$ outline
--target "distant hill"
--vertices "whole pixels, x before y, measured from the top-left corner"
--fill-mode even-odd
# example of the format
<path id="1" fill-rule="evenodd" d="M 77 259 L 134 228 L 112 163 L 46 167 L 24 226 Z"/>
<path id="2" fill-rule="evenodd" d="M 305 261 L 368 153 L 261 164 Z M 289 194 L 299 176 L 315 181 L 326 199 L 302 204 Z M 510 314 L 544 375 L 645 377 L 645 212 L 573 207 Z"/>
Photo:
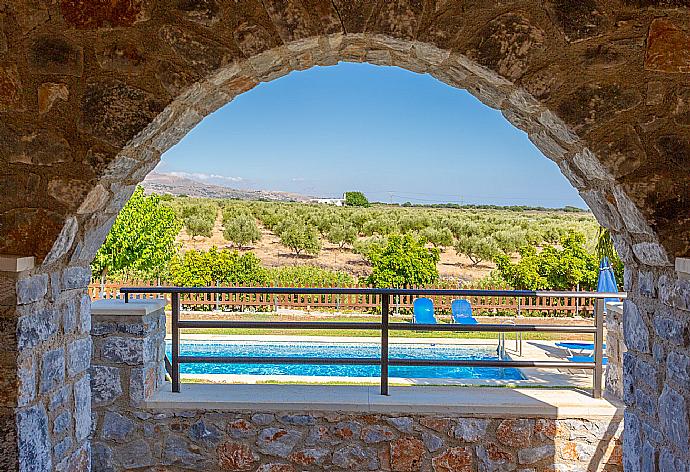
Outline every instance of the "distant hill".
<path id="1" fill-rule="evenodd" d="M 302 202 L 310 200 L 310 197 L 288 192 L 259 190 L 244 190 L 198 181 L 191 178 L 172 174 L 151 172 L 142 183 L 146 193 L 169 194 L 177 196 L 184 195 L 192 197 L 221 198 L 248 200 L 264 200 L 279 201 Z"/>

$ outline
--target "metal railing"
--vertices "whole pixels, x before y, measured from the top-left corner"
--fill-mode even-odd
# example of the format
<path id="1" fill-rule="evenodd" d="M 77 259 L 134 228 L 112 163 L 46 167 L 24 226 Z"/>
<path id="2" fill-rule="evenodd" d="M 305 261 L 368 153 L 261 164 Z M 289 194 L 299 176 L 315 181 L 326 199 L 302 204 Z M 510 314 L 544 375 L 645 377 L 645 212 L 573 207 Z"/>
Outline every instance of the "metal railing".
<path id="1" fill-rule="evenodd" d="M 172 392 L 180 392 L 180 364 L 193 363 L 339 365 L 379 365 L 381 370 L 380 377 L 380 395 L 389 395 L 389 367 L 394 366 L 494 367 L 503 368 L 552 368 L 585 369 L 593 371 L 593 398 L 602 398 L 604 306 L 606 298 L 626 298 L 626 293 L 570 292 L 514 290 L 412 289 L 348 288 L 210 287 L 124 287 L 120 289 L 126 303 L 133 294 L 170 294 L 172 313 L 172 357 L 166 364 L 172 381 Z M 389 330 L 412 331 L 477 332 L 508 333 L 545 332 L 553 333 L 592 334 L 594 338 L 594 362 L 573 362 L 565 360 L 520 360 L 398 359 L 389 357 Z M 516 324 L 426 324 L 390 322 L 390 301 L 395 295 L 420 296 L 450 296 L 457 297 L 480 296 L 517 297 L 574 297 L 595 300 L 594 324 L 589 326 Z M 380 330 L 381 353 L 379 358 L 269 357 L 229 357 L 180 355 L 180 329 L 206 329 L 210 328 L 241 329 L 275 329 Z M 326 295 L 380 295 L 381 322 L 304 322 L 180 320 L 180 294 L 202 294 L 203 293 L 263 294 Z"/>

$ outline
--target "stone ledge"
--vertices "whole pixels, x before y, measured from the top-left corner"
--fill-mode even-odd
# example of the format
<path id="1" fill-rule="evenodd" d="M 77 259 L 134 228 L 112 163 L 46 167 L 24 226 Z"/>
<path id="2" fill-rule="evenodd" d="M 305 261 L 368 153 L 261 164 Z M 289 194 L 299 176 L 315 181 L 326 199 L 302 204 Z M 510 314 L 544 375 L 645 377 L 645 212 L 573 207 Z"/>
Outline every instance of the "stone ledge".
<path id="1" fill-rule="evenodd" d="M 0 255 L 0 272 L 21 272 L 35 268 L 35 259 L 33 256 L 29 257 L 13 255 Z"/>
<path id="2" fill-rule="evenodd" d="M 165 299 L 151 299 L 147 300 L 133 300 L 126 304 L 123 300 L 98 300 L 93 302 L 91 306 L 91 312 L 92 316 L 145 316 L 159 310 L 163 310 L 167 302 Z"/>
<path id="3" fill-rule="evenodd" d="M 196 384 L 182 384 L 180 393 L 171 393 L 170 384 L 166 383 L 143 407 L 152 409 L 191 410 L 217 410 L 236 411 L 243 410 L 266 411 L 332 411 L 344 412 L 464 415 L 479 417 L 523 418 L 527 417 L 550 418 L 605 418 L 622 417 L 624 408 L 621 404 L 604 399 L 594 399 L 586 393 L 575 390 L 559 389 L 535 389 L 432 387 L 391 387 L 389 397 L 379 395 L 377 386 L 232 385 Z"/>

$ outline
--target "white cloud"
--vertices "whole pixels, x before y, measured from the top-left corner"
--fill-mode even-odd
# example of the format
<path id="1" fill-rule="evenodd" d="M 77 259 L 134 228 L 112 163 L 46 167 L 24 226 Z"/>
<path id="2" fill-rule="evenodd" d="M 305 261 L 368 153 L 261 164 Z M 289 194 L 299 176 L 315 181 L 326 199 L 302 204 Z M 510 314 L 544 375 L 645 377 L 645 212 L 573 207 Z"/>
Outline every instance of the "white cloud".
<path id="1" fill-rule="evenodd" d="M 178 171 L 168 172 L 168 174 L 180 177 L 207 182 L 220 183 L 224 182 L 227 183 L 234 183 L 243 182 L 246 180 L 242 177 L 230 176 L 226 176 L 217 174 L 197 173 L 184 172 Z"/>

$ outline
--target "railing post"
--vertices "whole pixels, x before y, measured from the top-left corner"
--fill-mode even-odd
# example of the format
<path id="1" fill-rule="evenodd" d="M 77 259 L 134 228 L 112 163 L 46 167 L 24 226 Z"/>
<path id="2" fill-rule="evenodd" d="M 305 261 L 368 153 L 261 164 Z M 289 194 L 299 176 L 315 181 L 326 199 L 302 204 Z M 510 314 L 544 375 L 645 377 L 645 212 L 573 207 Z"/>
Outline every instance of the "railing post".
<path id="1" fill-rule="evenodd" d="M 179 355 L 180 336 L 179 329 L 180 296 L 179 292 L 173 292 L 171 297 L 172 313 L 172 357 L 171 361 L 172 367 L 171 377 L 172 381 L 172 392 L 179 393 L 180 391 Z"/>
<path id="2" fill-rule="evenodd" d="M 389 351 L 388 340 L 389 334 L 388 330 L 389 320 L 389 302 L 390 296 L 387 294 L 382 294 L 381 299 L 381 318 L 382 322 L 381 325 L 381 374 L 380 385 L 381 395 L 389 395 L 388 386 Z"/>
<path id="3" fill-rule="evenodd" d="M 594 343 L 595 347 L 594 357 L 595 363 L 593 386 L 593 397 L 598 399 L 602 397 L 603 358 L 603 332 L 604 310 L 605 300 L 601 298 L 597 298 L 595 302 L 595 324 L 596 330 Z"/>

